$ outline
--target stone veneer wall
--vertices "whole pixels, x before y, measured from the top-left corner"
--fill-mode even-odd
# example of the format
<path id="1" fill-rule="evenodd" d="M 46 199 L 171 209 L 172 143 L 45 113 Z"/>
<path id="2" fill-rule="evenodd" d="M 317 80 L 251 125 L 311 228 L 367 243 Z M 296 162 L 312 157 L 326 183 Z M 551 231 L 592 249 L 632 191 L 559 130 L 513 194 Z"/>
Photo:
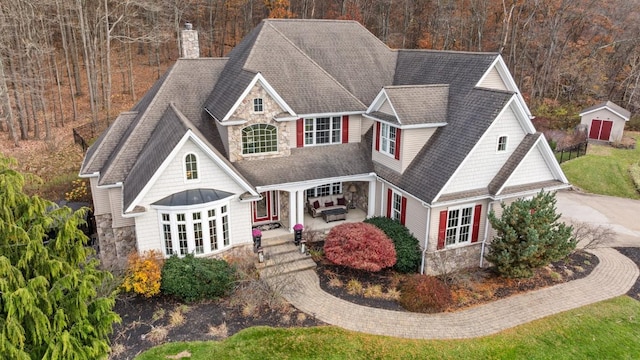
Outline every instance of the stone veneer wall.
<path id="1" fill-rule="evenodd" d="M 112 227 L 112 214 L 95 215 L 98 239 L 99 255 L 102 267 L 109 270 L 122 270 L 126 268 L 128 255 L 132 252 L 136 250 L 135 226 L 128 226 L 117 228 Z"/>
<path id="2" fill-rule="evenodd" d="M 291 218 L 289 211 L 290 211 L 289 207 L 290 201 L 290 193 L 285 191 L 279 191 L 279 216 L 280 222 L 286 229 L 294 224 L 290 224 Z"/>
<path id="3" fill-rule="evenodd" d="M 284 111 L 281 108 L 276 102 L 258 82 L 256 85 L 243 100 L 233 116 L 235 118 L 247 120 L 245 124 L 228 127 L 229 158 L 231 162 L 246 160 L 259 160 L 267 158 L 286 156 L 290 155 L 290 136 L 295 136 L 295 122 L 277 122 L 273 120 L 274 116 Z M 261 123 L 273 125 L 277 128 L 278 146 L 278 151 L 274 153 L 260 154 L 250 154 L 246 155 L 242 153 L 242 129 L 248 126 Z M 263 98 L 263 113 L 253 113 L 253 102 L 254 98 Z"/>
<path id="4" fill-rule="evenodd" d="M 455 270 L 459 270 L 472 267 L 478 267 L 480 264 L 480 255 L 483 243 L 479 242 L 471 245 L 432 252 L 428 252 L 426 255 L 425 274 L 432 275 L 437 275 L 450 272 Z M 430 241 L 437 241 L 434 239 L 430 239 Z M 486 265 L 489 263 L 485 261 L 484 264 Z"/>
<path id="5" fill-rule="evenodd" d="M 357 190 L 355 194 L 355 204 L 356 208 L 360 209 L 366 212 L 368 209 L 368 200 L 369 182 L 343 182 L 343 193 L 350 202 L 352 194 L 348 191 L 351 184 L 355 184 Z"/>

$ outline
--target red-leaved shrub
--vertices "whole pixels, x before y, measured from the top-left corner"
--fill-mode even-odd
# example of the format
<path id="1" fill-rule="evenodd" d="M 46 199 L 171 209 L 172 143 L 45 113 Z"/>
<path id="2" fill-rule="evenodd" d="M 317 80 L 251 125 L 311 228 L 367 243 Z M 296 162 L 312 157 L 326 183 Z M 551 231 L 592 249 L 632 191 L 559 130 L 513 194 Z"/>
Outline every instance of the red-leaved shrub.
<path id="1" fill-rule="evenodd" d="M 396 262 L 396 254 L 393 242 L 386 236 L 384 232 L 372 224 L 362 223 L 346 223 L 335 227 L 330 231 L 325 241 L 324 250 L 326 259 L 336 264 L 358 269 L 375 272 L 380 271 L 381 269 L 393 266 Z"/>
<path id="2" fill-rule="evenodd" d="M 403 283 L 401 287 L 400 303 L 407 311 L 426 313 L 431 313 L 442 312 L 451 304 L 452 300 L 451 290 L 444 282 L 433 276 L 416 274 L 407 278 Z"/>

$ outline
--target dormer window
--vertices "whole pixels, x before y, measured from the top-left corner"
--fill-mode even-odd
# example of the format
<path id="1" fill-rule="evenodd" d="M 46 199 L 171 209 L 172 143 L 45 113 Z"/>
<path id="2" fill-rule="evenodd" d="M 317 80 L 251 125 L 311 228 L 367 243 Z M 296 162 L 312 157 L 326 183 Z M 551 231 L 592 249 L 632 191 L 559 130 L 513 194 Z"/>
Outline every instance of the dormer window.
<path id="1" fill-rule="evenodd" d="M 191 153 L 190 153 L 186 155 L 184 163 L 185 165 L 185 179 L 189 181 L 198 179 L 198 175 L 197 158 L 195 154 Z"/>
<path id="2" fill-rule="evenodd" d="M 387 154 L 391 156 L 395 156 L 396 152 L 396 128 L 384 123 L 381 123 L 380 136 L 380 151 Z"/>
<path id="3" fill-rule="evenodd" d="M 261 98 L 254 98 L 253 101 L 253 109 L 254 113 L 263 113 L 263 99 Z"/>
<path id="4" fill-rule="evenodd" d="M 497 152 L 502 152 L 507 150 L 507 138 L 508 138 L 505 134 L 504 136 L 500 136 L 498 139 L 497 148 Z"/>

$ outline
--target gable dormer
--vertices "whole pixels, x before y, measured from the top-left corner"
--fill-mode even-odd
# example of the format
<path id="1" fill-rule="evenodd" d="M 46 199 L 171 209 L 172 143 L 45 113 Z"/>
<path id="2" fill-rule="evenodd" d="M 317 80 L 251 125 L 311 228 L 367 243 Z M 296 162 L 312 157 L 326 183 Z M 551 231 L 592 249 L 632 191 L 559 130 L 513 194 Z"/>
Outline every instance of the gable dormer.
<path id="1" fill-rule="evenodd" d="M 295 118 L 295 113 L 271 86 L 261 74 L 257 74 L 221 121 L 215 121 L 230 161 L 252 160 L 270 157 L 288 156 L 290 152 L 288 136 L 292 131 L 290 122 L 278 121 L 278 118 L 283 116 Z"/>
<path id="2" fill-rule="evenodd" d="M 449 85 L 417 85 L 415 86 L 394 86 L 384 87 L 368 109 L 364 116 L 374 120 L 372 159 L 377 162 L 400 173 L 404 172 L 420 150 L 425 146 L 438 127 L 445 126 L 447 122 Z"/>

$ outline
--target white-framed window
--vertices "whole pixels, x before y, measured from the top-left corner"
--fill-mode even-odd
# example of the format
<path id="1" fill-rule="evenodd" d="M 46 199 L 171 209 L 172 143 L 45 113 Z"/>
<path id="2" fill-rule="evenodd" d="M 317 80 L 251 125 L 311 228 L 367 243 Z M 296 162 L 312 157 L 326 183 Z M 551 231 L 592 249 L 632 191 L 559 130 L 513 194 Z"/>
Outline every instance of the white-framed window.
<path id="1" fill-rule="evenodd" d="M 185 179 L 188 181 L 193 180 L 197 180 L 198 178 L 198 172 L 197 157 L 194 153 L 190 153 L 185 156 L 184 163 L 185 175 Z"/>
<path id="2" fill-rule="evenodd" d="M 497 148 L 497 152 L 502 152 L 507 150 L 507 143 L 508 137 L 505 135 L 498 137 Z"/>
<path id="3" fill-rule="evenodd" d="M 445 244 L 448 246 L 467 243 L 471 242 L 473 221 L 474 217 L 473 215 L 475 205 L 465 205 L 465 206 L 448 209 L 447 223 L 445 237 Z"/>
<path id="4" fill-rule="evenodd" d="M 183 256 L 191 253 L 198 255 L 212 253 L 230 246 L 230 230 L 228 204 L 219 204 L 198 209 L 173 211 L 164 209 L 159 210 L 160 223 L 164 252 L 166 256 L 176 255 Z"/>
<path id="5" fill-rule="evenodd" d="M 401 221 L 402 211 L 402 196 L 401 194 L 394 191 L 392 192 L 391 203 L 391 211 L 390 218 L 399 221 Z"/>
<path id="6" fill-rule="evenodd" d="M 334 144 L 342 142 L 342 120 L 340 116 L 336 116 L 332 117 L 312 118 L 304 118 L 304 146 L 311 145 Z"/>
<path id="7" fill-rule="evenodd" d="M 256 113 L 263 113 L 264 109 L 263 108 L 263 99 L 261 98 L 254 98 L 253 101 L 253 112 Z"/>
<path id="8" fill-rule="evenodd" d="M 242 129 L 242 154 L 253 154 L 273 152 L 277 152 L 277 129 L 275 126 L 268 124 L 253 124 Z"/>
<path id="9" fill-rule="evenodd" d="M 387 154 L 391 156 L 395 156 L 396 146 L 396 128 L 384 123 L 380 123 L 380 151 Z"/>
<path id="10" fill-rule="evenodd" d="M 342 193 L 342 182 L 335 182 L 321 185 L 314 188 L 306 189 L 306 198 L 313 197 L 324 196 L 340 194 Z"/>
<path id="11" fill-rule="evenodd" d="M 170 256 L 174 254 L 174 250 L 172 238 L 171 224 L 170 219 L 170 215 L 165 213 L 161 214 L 161 224 L 163 236 L 164 243 L 165 255 Z"/>

